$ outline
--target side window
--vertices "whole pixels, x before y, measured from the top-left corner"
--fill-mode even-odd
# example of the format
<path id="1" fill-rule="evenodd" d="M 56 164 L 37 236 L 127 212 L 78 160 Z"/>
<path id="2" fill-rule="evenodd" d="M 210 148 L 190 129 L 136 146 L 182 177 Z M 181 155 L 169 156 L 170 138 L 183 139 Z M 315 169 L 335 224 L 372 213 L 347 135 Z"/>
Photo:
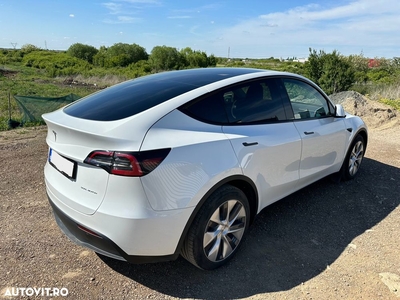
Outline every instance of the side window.
<path id="1" fill-rule="evenodd" d="M 213 93 L 215 94 L 208 95 L 192 101 L 181 107 L 180 110 L 190 116 L 203 122 L 214 124 L 225 124 L 229 123 L 227 117 L 223 104 L 223 99 L 221 94 L 217 94 Z"/>
<path id="2" fill-rule="evenodd" d="M 310 85 L 304 82 L 298 80 L 285 78 L 284 77 L 283 82 L 290 100 L 294 115 L 294 119 L 310 119 L 326 117 L 331 115 L 328 103 L 327 101 L 320 92 Z"/>
<path id="3" fill-rule="evenodd" d="M 222 96 L 226 113 L 231 124 L 274 122 L 287 119 L 286 117 L 281 99 L 279 96 L 275 97 L 274 89 L 277 89 L 274 85 L 274 80 L 260 80 L 234 86 L 231 87 L 222 91 Z"/>
<path id="4" fill-rule="evenodd" d="M 275 79 L 266 79 L 264 80 L 254 81 L 231 86 L 194 100 L 180 107 L 180 110 L 194 118 L 207 123 L 224 125 L 229 124 L 244 124 L 267 123 L 286 120 L 286 116 L 280 94 Z"/>

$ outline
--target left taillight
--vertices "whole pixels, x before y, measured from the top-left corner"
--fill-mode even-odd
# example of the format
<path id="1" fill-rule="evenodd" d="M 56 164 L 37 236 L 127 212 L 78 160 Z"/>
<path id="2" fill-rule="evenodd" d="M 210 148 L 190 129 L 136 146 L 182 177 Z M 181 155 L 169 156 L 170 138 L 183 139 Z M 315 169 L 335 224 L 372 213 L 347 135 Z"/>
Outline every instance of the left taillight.
<path id="1" fill-rule="evenodd" d="M 128 152 L 110 151 L 96 150 L 91 152 L 84 161 L 85 163 L 102 168 L 111 174 L 123 176 L 139 177 L 147 174 L 154 170 L 165 158 L 167 156 L 171 149 L 161 149 L 138 152 Z"/>

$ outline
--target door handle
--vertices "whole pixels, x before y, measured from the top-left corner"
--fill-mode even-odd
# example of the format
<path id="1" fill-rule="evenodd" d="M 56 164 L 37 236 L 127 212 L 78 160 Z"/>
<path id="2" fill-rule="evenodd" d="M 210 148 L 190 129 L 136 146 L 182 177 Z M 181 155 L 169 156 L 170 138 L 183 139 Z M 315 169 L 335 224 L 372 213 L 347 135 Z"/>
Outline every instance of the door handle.
<path id="1" fill-rule="evenodd" d="M 250 142 L 252 143 L 243 142 L 243 144 L 242 142 L 243 146 L 247 147 L 248 146 L 258 145 L 258 142 Z"/>
<path id="2" fill-rule="evenodd" d="M 305 135 L 310 135 L 315 133 L 312 131 L 310 132 L 304 132 Z"/>

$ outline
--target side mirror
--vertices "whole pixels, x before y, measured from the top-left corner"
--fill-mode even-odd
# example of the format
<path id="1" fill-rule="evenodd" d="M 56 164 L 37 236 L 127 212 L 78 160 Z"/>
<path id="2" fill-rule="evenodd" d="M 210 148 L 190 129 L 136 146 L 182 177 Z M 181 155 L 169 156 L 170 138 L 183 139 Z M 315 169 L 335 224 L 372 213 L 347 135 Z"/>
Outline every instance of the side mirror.
<path id="1" fill-rule="evenodd" d="M 335 118 L 344 118 L 346 117 L 346 113 L 342 106 L 343 105 L 337 104 L 335 106 Z"/>

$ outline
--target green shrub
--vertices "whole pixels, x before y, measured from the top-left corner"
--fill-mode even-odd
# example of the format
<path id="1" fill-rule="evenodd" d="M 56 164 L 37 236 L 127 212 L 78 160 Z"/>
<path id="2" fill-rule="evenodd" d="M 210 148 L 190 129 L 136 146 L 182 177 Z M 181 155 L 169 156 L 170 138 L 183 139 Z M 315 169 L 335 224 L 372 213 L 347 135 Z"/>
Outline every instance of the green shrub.
<path id="1" fill-rule="evenodd" d="M 23 61 L 24 65 L 30 67 L 46 70 L 49 77 L 54 77 L 64 75 L 75 75 L 90 69 L 91 65 L 86 61 L 71 56 L 67 54 L 62 52 L 48 51 L 34 51 L 24 56 Z"/>
<path id="2" fill-rule="evenodd" d="M 305 74 L 316 83 L 328 94 L 336 93 L 347 90 L 355 83 L 354 69 L 348 61 L 335 50 L 331 53 L 326 53 L 320 50 L 318 54 L 317 51 L 310 48 L 310 52 L 308 60 L 305 64 Z"/>

